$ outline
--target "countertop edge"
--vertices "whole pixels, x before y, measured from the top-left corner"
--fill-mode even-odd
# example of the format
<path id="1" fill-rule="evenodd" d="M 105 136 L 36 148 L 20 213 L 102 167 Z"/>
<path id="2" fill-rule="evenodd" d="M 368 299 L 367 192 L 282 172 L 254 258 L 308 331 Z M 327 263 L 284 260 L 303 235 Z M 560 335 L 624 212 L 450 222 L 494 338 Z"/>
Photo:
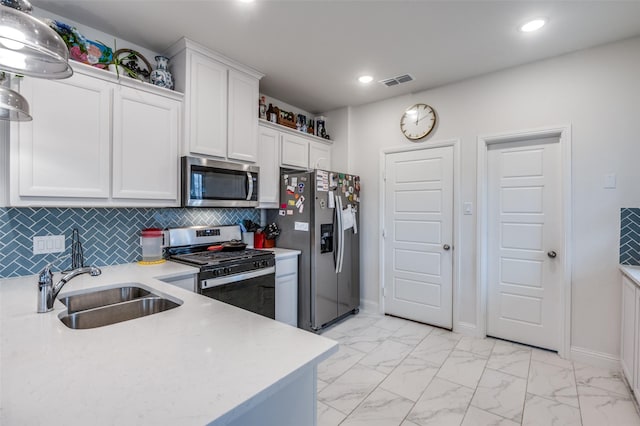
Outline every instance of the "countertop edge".
<path id="1" fill-rule="evenodd" d="M 631 280 L 637 285 L 640 286 L 640 266 L 624 265 L 619 265 L 619 268 L 623 274 Z"/>

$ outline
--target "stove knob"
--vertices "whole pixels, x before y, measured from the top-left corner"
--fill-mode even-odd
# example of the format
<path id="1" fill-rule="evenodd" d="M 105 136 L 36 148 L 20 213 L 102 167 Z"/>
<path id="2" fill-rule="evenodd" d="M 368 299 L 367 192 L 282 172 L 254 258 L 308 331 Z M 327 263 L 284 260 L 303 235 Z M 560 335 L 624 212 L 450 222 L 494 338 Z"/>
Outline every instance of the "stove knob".
<path id="1" fill-rule="evenodd" d="M 225 274 L 229 274 L 231 271 L 231 269 L 227 267 L 226 266 L 223 270 L 223 271 Z"/>
<path id="2" fill-rule="evenodd" d="M 262 261 L 261 262 L 261 266 L 265 267 L 267 266 L 267 262 L 268 261 L 264 260 Z"/>

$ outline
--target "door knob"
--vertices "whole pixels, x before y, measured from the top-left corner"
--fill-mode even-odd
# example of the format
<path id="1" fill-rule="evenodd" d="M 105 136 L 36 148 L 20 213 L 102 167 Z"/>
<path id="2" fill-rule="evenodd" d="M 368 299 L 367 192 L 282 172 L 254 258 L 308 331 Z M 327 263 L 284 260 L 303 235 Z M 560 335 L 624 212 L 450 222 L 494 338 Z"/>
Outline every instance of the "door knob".
<path id="1" fill-rule="evenodd" d="M 557 254 L 556 252 L 552 250 L 553 251 L 549 251 L 547 254 L 549 258 L 556 258 Z"/>
<path id="2" fill-rule="evenodd" d="M 444 244 L 443 247 L 444 250 L 447 251 L 450 249 L 450 245 L 446 244 Z"/>

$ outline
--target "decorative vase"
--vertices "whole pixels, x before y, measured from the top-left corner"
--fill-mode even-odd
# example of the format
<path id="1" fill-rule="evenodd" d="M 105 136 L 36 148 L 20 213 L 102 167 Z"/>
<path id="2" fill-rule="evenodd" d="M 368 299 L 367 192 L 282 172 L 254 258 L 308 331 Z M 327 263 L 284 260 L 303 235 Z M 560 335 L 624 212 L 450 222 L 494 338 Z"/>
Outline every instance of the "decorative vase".
<path id="1" fill-rule="evenodd" d="M 174 83 L 172 75 L 168 69 L 168 63 L 169 59 L 166 57 L 158 55 L 160 56 L 154 56 L 157 64 L 157 68 L 151 72 L 150 79 L 151 83 L 157 86 L 162 87 L 173 90 L 174 88 Z"/>

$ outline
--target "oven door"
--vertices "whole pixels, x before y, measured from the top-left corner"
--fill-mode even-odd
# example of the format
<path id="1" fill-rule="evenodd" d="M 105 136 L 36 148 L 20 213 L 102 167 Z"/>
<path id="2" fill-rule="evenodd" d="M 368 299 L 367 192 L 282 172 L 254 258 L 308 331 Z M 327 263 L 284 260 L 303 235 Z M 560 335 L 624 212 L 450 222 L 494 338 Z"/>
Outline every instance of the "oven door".
<path id="1" fill-rule="evenodd" d="M 182 206 L 187 207 L 254 207 L 258 205 L 258 180 L 259 168 L 255 166 L 217 161 L 194 157 L 182 157 Z"/>
<path id="2" fill-rule="evenodd" d="M 275 268 L 271 267 L 255 271 L 218 278 L 207 279 L 200 281 L 200 294 L 270 318 L 275 320 Z"/>

